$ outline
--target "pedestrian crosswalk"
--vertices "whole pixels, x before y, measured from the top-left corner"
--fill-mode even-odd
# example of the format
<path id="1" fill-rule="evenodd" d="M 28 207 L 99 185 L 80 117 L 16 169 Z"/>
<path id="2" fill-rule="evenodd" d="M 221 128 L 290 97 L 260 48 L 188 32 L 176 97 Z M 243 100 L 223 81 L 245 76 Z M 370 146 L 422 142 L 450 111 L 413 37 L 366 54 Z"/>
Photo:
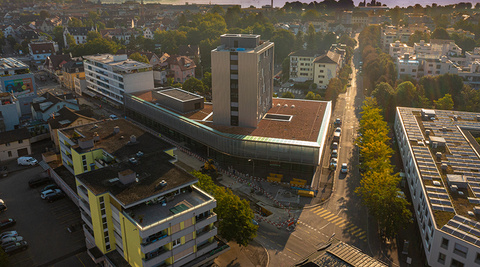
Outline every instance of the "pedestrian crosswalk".
<path id="1" fill-rule="evenodd" d="M 317 207 L 312 210 L 314 214 L 326 220 L 330 223 L 334 224 L 350 233 L 352 235 L 364 241 L 368 240 L 367 239 L 367 236 L 365 231 L 359 227 L 352 223 L 347 221 L 341 217 L 321 207 Z"/>

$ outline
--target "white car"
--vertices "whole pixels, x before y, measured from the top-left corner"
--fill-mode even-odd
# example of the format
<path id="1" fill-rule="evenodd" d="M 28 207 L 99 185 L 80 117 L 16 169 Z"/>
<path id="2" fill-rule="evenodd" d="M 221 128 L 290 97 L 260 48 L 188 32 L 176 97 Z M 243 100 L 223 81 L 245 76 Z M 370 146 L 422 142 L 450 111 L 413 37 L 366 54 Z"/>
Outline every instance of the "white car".
<path id="1" fill-rule="evenodd" d="M 119 118 L 115 115 L 113 114 L 108 117 L 112 120 L 116 120 Z"/>
<path id="2" fill-rule="evenodd" d="M 51 189 L 44 191 L 41 193 L 41 197 L 42 199 L 46 199 L 48 196 L 57 195 L 55 194 L 60 194 L 62 191 L 59 189 Z"/>
<path id="3" fill-rule="evenodd" d="M 338 127 L 335 129 L 335 133 L 340 133 L 341 135 L 341 129 L 342 128 Z"/>
<path id="4" fill-rule="evenodd" d="M 342 173 L 346 174 L 348 171 L 348 167 L 347 163 L 343 163 L 341 167 L 341 173 Z"/>
<path id="5" fill-rule="evenodd" d="M 17 231 L 5 231 L 6 232 L 2 232 L 0 235 L 0 240 L 4 240 L 2 239 L 9 237 L 13 237 L 18 236 L 18 235 Z"/>
<path id="6" fill-rule="evenodd" d="M 22 165 L 26 166 L 39 164 L 38 163 L 38 162 L 35 158 L 31 157 L 19 157 L 17 160 L 18 165 Z"/>
<path id="7" fill-rule="evenodd" d="M 22 236 L 15 236 L 13 237 L 8 237 L 1 240 L 1 244 L 2 246 L 6 246 L 7 244 L 16 242 L 24 240 Z"/>

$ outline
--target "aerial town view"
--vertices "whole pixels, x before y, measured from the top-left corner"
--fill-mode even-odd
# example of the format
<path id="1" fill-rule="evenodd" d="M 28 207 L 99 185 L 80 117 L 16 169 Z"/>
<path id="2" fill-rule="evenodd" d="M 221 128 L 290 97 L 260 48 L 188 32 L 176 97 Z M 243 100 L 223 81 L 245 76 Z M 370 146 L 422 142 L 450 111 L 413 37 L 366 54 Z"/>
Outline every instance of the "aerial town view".
<path id="1" fill-rule="evenodd" d="M 413 266 L 480 267 L 480 3 L 454 0 L 423 1 L 397 0 L 325 0 L 321 1 L 249 0 L 0 0 L 0 267 L 317 267 L 409 267 Z"/>

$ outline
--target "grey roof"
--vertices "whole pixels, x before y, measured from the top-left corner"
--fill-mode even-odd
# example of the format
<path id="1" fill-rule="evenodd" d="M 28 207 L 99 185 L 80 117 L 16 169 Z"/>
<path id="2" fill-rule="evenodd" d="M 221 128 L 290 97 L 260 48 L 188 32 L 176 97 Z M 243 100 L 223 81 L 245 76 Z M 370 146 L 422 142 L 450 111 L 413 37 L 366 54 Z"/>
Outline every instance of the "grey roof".
<path id="1" fill-rule="evenodd" d="M 21 129 L 17 129 L 9 131 L 4 132 L 0 132 L 0 144 L 5 144 L 11 142 L 20 140 L 29 139 L 30 137 L 30 133 L 27 128 L 19 128 Z"/>

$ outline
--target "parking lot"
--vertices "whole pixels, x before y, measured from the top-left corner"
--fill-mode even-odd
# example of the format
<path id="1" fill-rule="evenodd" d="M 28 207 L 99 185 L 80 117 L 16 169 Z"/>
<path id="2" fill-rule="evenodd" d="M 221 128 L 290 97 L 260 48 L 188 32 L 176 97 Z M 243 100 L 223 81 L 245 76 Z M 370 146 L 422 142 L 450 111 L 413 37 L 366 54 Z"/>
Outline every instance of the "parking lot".
<path id="1" fill-rule="evenodd" d="M 16 226 L 0 231 L 15 230 L 29 243 L 29 248 L 10 257 L 10 266 L 67 266 L 71 267 L 82 266 L 95 266 L 86 253 L 85 242 L 81 224 L 80 212 L 76 205 L 67 198 L 61 199 L 49 204 L 40 198 L 40 192 L 44 185 L 34 189 L 29 188 L 28 181 L 43 171 L 40 166 L 15 172 L 4 178 L 0 178 L 0 199 L 4 200 L 8 209 L 0 214 L 0 221 L 11 217 L 17 221 Z M 67 228 L 75 225 L 75 230 L 71 233 Z"/>

